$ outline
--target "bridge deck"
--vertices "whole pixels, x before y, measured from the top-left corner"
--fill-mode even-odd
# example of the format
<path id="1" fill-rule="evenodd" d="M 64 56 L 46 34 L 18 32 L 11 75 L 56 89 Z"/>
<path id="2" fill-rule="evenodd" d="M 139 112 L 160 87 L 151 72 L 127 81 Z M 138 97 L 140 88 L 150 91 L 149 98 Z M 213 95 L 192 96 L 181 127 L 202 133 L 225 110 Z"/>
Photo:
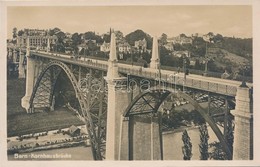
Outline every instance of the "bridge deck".
<path id="1" fill-rule="evenodd" d="M 143 78 L 161 80 L 166 83 L 181 85 L 185 84 L 186 87 L 189 87 L 216 93 L 231 96 L 235 96 L 237 87 L 242 84 L 241 82 L 232 80 L 216 78 L 211 77 L 207 77 L 199 75 L 191 74 L 185 76 L 182 72 L 178 73 L 175 71 L 163 70 L 159 70 L 148 68 L 143 68 L 139 66 L 120 63 L 118 63 L 119 71 L 121 73 L 142 77 Z M 80 58 L 76 59 L 71 57 L 70 55 L 51 53 L 44 52 L 38 51 L 31 51 L 31 54 L 38 56 L 73 64 L 92 68 L 107 71 L 108 61 L 86 58 Z M 251 83 L 246 83 L 250 88 L 254 85 Z"/>

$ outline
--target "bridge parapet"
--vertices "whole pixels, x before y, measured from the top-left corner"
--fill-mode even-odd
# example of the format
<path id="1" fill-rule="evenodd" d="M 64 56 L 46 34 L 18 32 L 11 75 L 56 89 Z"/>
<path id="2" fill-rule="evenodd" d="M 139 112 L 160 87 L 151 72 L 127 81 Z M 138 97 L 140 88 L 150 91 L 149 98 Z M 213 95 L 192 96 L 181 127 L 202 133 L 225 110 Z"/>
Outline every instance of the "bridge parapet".
<path id="1" fill-rule="evenodd" d="M 148 71 L 140 69 L 128 68 L 119 67 L 119 72 L 137 76 L 149 79 L 161 80 L 161 82 L 179 85 L 183 85 L 183 83 L 185 87 L 188 87 L 202 90 L 216 93 L 231 96 L 236 96 L 237 86 L 230 85 L 211 82 L 199 80 L 199 79 L 188 78 L 184 79 L 184 76 L 178 75 L 167 74 L 165 73 L 159 74 L 158 72 L 154 71 Z"/>

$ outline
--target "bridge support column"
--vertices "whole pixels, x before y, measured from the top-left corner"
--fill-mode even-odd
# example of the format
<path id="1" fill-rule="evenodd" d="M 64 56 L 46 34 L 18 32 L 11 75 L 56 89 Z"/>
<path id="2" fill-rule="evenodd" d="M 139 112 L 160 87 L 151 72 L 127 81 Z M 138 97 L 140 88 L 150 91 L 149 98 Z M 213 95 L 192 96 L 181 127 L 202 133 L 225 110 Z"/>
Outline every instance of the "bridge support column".
<path id="1" fill-rule="evenodd" d="M 253 111 L 252 107 L 253 105 L 251 92 L 249 88 L 245 85 L 241 85 L 237 90 L 236 101 L 236 105 L 235 110 L 232 111 L 232 113 L 235 117 L 235 126 L 234 135 L 233 154 L 233 160 L 252 160 L 253 158 Z"/>
<path id="2" fill-rule="evenodd" d="M 160 119 L 158 115 L 154 113 L 154 115 L 150 117 L 151 116 L 140 115 L 130 116 L 129 131 L 129 140 L 129 156 L 130 160 L 161 160 L 163 159 L 162 154 L 162 141 L 160 127 Z"/>
<path id="3" fill-rule="evenodd" d="M 126 81 L 126 78 L 119 78 L 111 80 L 107 79 L 106 77 L 108 88 L 108 103 L 107 118 L 107 122 L 106 153 L 106 159 L 109 160 L 119 160 L 119 157 L 124 158 L 120 156 L 120 148 L 119 144 L 123 141 L 119 141 L 121 140 L 121 136 L 120 128 L 122 120 L 122 114 L 127 106 L 128 102 L 129 102 L 128 97 L 129 97 L 127 91 L 126 86 L 122 86 L 121 83 Z"/>
<path id="4" fill-rule="evenodd" d="M 119 160 L 129 160 L 129 117 L 122 117 L 121 130 L 119 148 Z"/>
<path id="5" fill-rule="evenodd" d="M 23 64 L 24 60 L 24 54 L 21 50 L 20 48 L 19 55 L 19 78 L 25 78 L 25 68 Z"/>
<path id="6" fill-rule="evenodd" d="M 31 97 L 34 85 L 35 65 L 36 62 L 35 62 L 34 58 L 33 58 L 28 55 L 27 56 L 27 62 L 26 79 L 26 93 L 24 97 L 23 97 L 21 101 L 22 105 L 22 107 L 26 109 L 27 111 L 27 113 L 31 113 L 34 112 L 29 109 L 30 107 L 29 100 L 30 102 L 30 97 Z"/>
<path id="7" fill-rule="evenodd" d="M 111 35 L 110 52 L 110 54 L 108 62 L 108 68 L 107 75 L 105 78 L 107 82 L 108 90 L 108 95 L 107 99 L 108 99 L 107 105 L 108 103 L 107 112 L 107 121 L 106 144 L 106 160 L 119 160 L 120 150 L 119 143 L 121 143 L 120 139 L 121 137 L 120 128 L 122 120 L 122 116 L 125 109 L 128 105 L 129 102 L 127 88 L 127 78 L 119 76 L 118 68 L 117 64 L 116 45 L 115 35 L 113 32 Z"/>

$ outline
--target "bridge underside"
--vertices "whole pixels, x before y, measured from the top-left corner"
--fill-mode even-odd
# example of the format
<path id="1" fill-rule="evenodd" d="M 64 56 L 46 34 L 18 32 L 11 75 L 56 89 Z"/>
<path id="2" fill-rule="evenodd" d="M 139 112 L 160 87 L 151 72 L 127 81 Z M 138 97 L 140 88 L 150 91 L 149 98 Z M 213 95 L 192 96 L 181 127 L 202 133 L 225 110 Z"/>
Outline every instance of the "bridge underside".
<path id="1" fill-rule="evenodd" d="M 189 101 L 202 116 L 211 127 L 216 134 L 229 160 L 232 156 L 232 146 L 233 138 L 228 138 L 233 131 L 233 117 L 228 111 L 234 108 L 233 97 L 225 96 L 221 97 L 221 105 L 216 105 L 219 101 L 219 94 L 217 94 L 185 87 L 185 93 L 182 92 L 183 86 L 172 83 L 172 85 L 167 84 L 163 89 L 152 90 L 144 93 L 132 91 L 128 92 L 132 99 L 130 104 L 122 115 L 123 115 L 120 140 L 121 143 L 119 147 L 120 150 L 119 159 L 132 160 L 156 160 L 163 159 L 162 140 L 162 129 L 163 123 L 161 119 L 162 110 L 163 110 L 162 104 L 167 101 L 169 95 L 179 96 Z M 93 155 L 95 160 L 105 159 L 105 152 L 107 111 L 107 90 L 104 78 L 106 72 L 64 63 L 55 61 L 46 61 L 34 84 L 34 88 L 30 100 L 30 110 L 34 111 L 39 110 L 45 111 L 54 109 L 55 99 L 55 91 L 60 74 L 63 73 L 69 78 L 74 89 L 79 106 L 75 111 L 80 119 L 86 124 L 91 141 Z M 197 97 L 198 94 L 207 94 L 206 101 L 208 106 L 206 109 L 200 106 L 200 101 Z M 222 126 L 224 130 L 221 132 L 217 126 Z M 138 77 L 132 76 L 138 80 Z"/>

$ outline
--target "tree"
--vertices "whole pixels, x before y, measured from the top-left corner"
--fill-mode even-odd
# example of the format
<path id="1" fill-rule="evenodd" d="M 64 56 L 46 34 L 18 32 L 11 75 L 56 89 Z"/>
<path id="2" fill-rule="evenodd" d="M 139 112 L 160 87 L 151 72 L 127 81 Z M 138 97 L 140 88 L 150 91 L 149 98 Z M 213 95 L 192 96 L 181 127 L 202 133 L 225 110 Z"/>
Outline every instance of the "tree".
<path id="1" fill-rule="evenodd" d="M 78 46 L 76 45 L 80 44 L 81 40 L 80 35 L 77 33 L 75 33 L 73 34 L 71 40 L 72 38 L 72 42 L 73 46 Z"/>
<path id="2" fill-rule="evenodd" d="M 160 41 L 162 45 L 168 44 L 167 43 L 167 36 L 164 32 L 161 36 Z"/>
<path id="3" fill-rule="evenodd" d="M 200 135 L 200 142 L 199 146 L 200 152 L 200 159 L 203 160 L 208 160 L 209 155 L 208 150 L 208 140 L 209 138 L 207 126 L 208 125 L 204 124 L 199 127 Z"/>
<path id="4" fill-rule="evenodd" d="M 19 30 L 18 32 L 18 36 L 22 36 L 24 33 L 24 31 L 23 30 Z"/>
<path id="5" fill-rule="evenodd" d="M 13 38 L 16 38 L 17 36 L 17 28 L 15 26 L 13 29 Z"/>
<path id="6" fill-rule="evenodd" d="M 179 35 L 181 36 L 179 37 L 185 38 L 183 37 L 188 37 L 183 33 Z"/>
<path id="7" fill-rule="evenodd" d="M 186 130 L 183 132 L 182 139 L 184 146 L 182 147 L 183 157 L 184 160 L 190 160 L 192 156 L 192 144 L 190 140 L 190 138 L 187 132 L 187 130 Z"/>
<path id="8" fill-rule="evenodd" d="M 227 157 L 225 152 L 223 151 L 222 146 L 220 142 L 212 142 L 214 143 L 210 143 L 209 146 L 211 149 L 212 147 L 212 152 L 209 153 L 210 160 L 211 159 L 218 160 L 227 160 Z"/>
<path id="9" fill-rule="evenodd" d="M 135 42 L 136 41 L 145 39 L 147 42 L 147 48 L 149 48 L 149 50 L 152 46 L 152 37 L 148 34 L 141 30 L 137 30 L 133 32 L 132 32 L 125 36 L 126 41 L 132 46 L 134 46 Z"/>

